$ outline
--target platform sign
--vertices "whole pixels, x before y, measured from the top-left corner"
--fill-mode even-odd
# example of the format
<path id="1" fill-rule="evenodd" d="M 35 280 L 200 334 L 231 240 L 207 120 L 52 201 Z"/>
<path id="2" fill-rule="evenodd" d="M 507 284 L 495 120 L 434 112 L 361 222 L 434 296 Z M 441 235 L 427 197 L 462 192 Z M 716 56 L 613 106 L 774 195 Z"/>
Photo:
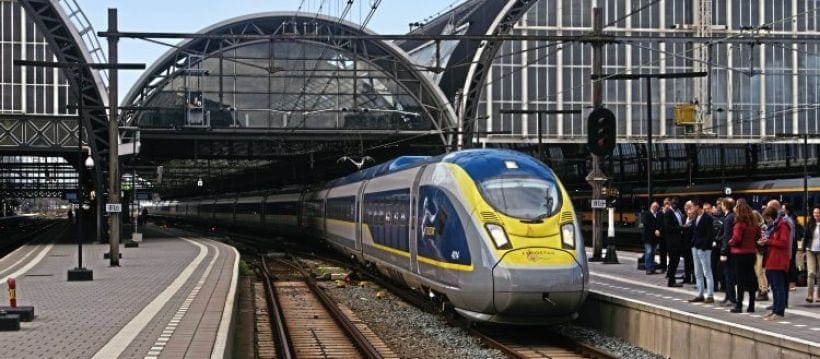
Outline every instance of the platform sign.
<path id="1" fill-rule="evenodd" d="M 111 213 L 118 213 L 122 211 L 121 206 L 121 204 L 113 204 L 109 203 L 107 204 L 106 205 L 106 212 Z"/>
<path id="2" fill-rule="evenodd" d="M 606 207 L 606 200 L 604 199 L 592 199 L 591 202 L 591 208 L 596 209 L 605 209 Z"/>

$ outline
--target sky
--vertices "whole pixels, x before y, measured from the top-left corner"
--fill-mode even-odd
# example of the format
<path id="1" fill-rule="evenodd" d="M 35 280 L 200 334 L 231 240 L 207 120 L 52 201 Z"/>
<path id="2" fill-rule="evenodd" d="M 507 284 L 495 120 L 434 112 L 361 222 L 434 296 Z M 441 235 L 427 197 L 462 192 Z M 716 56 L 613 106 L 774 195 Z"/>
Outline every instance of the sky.
<path id="1" fill-rule="evenodd" d="M 107 8 L 118 8 L 118 27 L 122 31 L 167 32 L 195 32 L 216 23 L 238 16 L 262 12 L 296 11 L 302 5 L 300 12 L 315 13 L 321 5 L 322 13 L 339 14 L 347 0 L 166 0 L 76 0 L 97 32 L 107 29 Z M 381 34 L 402 34 L 408 31 L 408 23 L 423 20 L 460 2 L 456 0 L 383 0 L 373 18 L 368 25 L 369 29 Z M 119 43 L 119 61 L 123 63 L 143 63 L 148 67 L 164 53 L 168 50 L 168 47 L 152 44 L 142 40 L 122 39 Z M 119 74 L 119 96 L 121 100 L 141 75 L 141 70 L 121 70 Z M 355 0 L 352 10 L 346 20 L 358 23 L 366 17 L 374 0 Z M 107 44 L 104 38 L 99 38 L 103 48 L 107 53 Z"/>

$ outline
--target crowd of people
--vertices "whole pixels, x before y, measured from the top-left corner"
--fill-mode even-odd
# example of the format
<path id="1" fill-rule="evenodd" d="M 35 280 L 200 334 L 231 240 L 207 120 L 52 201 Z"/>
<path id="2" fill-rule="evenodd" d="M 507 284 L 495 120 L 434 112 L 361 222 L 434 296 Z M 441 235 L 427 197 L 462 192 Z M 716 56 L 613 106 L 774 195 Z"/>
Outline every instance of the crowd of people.
<path id="1" fill-rule="evenodd" d="M 755 312 L 755 301 L 768 301 L 771 292 L 772 305 L 766 308 L 772 311 L 763 319 L 778 320 L 784 317 L 790 291 L 795 291 L 799 272 L 805 267 L 807 274 L 807 303 L 820 303 L 820 284 L 817 279 L 820 267 L 820 206 L 814 208 L 806 226 L 800 225 L 794 218 L 789 205 L 775 200 L 770 201 L 758 211 L 743 199 L 726 197 L 717 199 L 715 204 L 697 201 L 686 201 L 681 211 L 676 198 L 665 198 L 662 205 L 653 201 L 642 217 L 644 249 L 643 265 L 647 275 L 665 272 L 668 287 L 680 287 L 684 284 L 695 284 L 697 292 L 690 302 L 714 303 L 716 291 L 726 293 L 720 304 L 733 307 L 730 311 L 734 313 L 742 312 L 745 293 L 749 295 L 746 312 Z M 679 284 L 676 276 L 681 257 L 684 261 L 683 282 Z M 655 263 L 656 253 L 660 260 Z"/>

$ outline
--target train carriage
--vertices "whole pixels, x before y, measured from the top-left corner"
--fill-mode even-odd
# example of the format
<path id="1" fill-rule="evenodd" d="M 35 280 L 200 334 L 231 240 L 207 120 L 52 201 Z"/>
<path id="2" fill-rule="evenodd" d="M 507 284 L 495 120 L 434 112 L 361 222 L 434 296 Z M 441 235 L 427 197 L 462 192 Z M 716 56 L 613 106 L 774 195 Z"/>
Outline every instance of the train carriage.
<path id="1" fill-rule="evenodd" d="M 520 324 L 537 324 L 561 322 L 574 318 L 587 294 L 589 278 L 582 236 L 569 196 L 555 174 L 541 162 L 517 152 L 500 150 L 468 150 L 435 157 L 402 157 L 330 182 L 322 187 L 297 193 L 293 190 L 261 196 L 228 197 L 185 203 L 190 207 L 196 206 L 196 218 L 245 227 L 258 226 L 296 231 L 325 239 L 341 251 L 373 266 L 383 273 L 442 302 L 447 302 L 461 315 L 472 320 Z"/>
<path id="2" fill-rule="evenodd" d="M 263 205 L 263 216 L 262 221 L 265 226 L 270 226 L 276 228 L 297 228 L 299 225 L 299 220 L 302 209 L 302 194 L 299 192 L 286 193 L 266 196 Z"/>
<path id="3" fill-rule="evenodd" d="M 260 227 L 262 223 L 264 196 L 251 196 L 249 197 L 241 197 L 236 199 L 235 207 L 234 224 L 240 226 L 247 226 Z"/>

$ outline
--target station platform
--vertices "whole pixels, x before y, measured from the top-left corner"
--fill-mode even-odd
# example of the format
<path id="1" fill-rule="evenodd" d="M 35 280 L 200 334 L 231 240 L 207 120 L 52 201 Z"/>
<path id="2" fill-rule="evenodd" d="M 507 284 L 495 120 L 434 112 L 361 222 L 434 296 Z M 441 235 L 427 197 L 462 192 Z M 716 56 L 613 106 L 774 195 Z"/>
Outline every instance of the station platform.
<path id="1" fill-rule="evenodd" d="M 805 302 L 806 288 L 801 287 L 789 292 L 789 305 L 782 320 L 767 321 L 762 318 L 771 311 L 765 309 L 772 301 L 756 301 L 755 313 L 745 313 L 747 302 L 743 305 L 744 313 L 732 313 L 728 311 L 733 307 L 721 306 L 720 301 L 725 297 L 723 292 L 715 292 L 715 303 L 709 304 L 687 302 L 697 295 L 695 285 L 685 284 L 681 287 L 668 287 L 664 273 L 648 275 L 642 270 L 637 270 L 637 260 L 643 254 L 634 252 L 618 251 L 619 264 L 604 264 L 600 262 L 590 262 L 590 290 L 596 294 L 620 301 L 637 303 L 648 308 L 641 310 L 664 311 L 666 316 L 687 323 L 696 323 L 712 329 L 712 333 L 719 331 L 730 333 L 743 332 L 757 340 L 764 340 L 775 345 L 794 346 L 809 353 L 820 356 L 820 303 L 809 303 Z M 705 346 L 710 347 L 708 334 L 705 339 Z M 696 342 L 687 342 L 688 347 L 696 346 Z M 685 340 L 695 340 L 691 338 L 680 339 L 683 346 Z M 735 345 L 731 342 L 722 344 L 728 346 Z M 680 277 L 683 269 L 681 260 Z M 720 347 L 720 343 L 711 343 Z"/>
<path id="2" fill-rule="evenodd" d="M 108 250 L 108 244 L 84 244 L 84 265 L 93 271 L 93 281 L 67 282 L 67 271 L 77 266 L 77 246 L 70 230 L 58 238 L 28 244 L 0 259 L 0 287 L 3 294 L 3 305 L 7 305 L 7 277 L 16 277 L 18 306 L 35 306 L 35 320 L 22 323 L 19 331 L 0 332 L 0 357 L 29 358 L 221 358 L 229 355 L 232 323 L 234 317 L 239 255 L 234 248 L 225 244 L 179 232 L 149 225 L 145 227 L 143 241 L 138 248 L 121 248 L 122 258 L 119 267 L 110 267 L 103 257 Z"/>

